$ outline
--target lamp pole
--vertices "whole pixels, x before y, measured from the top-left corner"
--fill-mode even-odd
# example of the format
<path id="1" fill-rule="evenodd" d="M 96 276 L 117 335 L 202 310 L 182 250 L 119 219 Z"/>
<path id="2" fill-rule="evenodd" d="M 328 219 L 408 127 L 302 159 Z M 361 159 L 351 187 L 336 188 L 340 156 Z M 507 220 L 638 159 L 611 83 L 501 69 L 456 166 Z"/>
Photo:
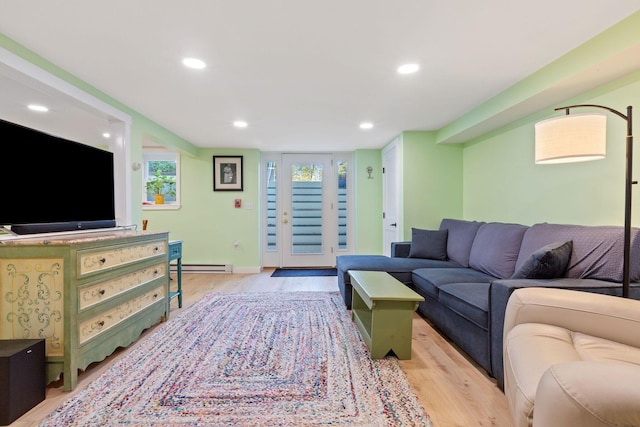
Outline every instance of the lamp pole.
<path id="1" fill-rule="evenodd" d="M 632 177 L 633 155 L 632 115 L 632 106 L 628 106 L 626 115 L 614 109 L 605 106 L 590 104 L 582 104 L 556 108 L 555 111 L 566 110 L 567 116 L 570 109 L 586 107 L 604 109 L 624 119 L 627 123 L 626 150 L 625 201 L 624 245 L 623 260 L 623 297 L 628 298 L 630 287 L 630 261 L 631 239 L 631 220 L 632 198 L 632 185 L 637 183 L 637 181 L 633 181 Z"/>

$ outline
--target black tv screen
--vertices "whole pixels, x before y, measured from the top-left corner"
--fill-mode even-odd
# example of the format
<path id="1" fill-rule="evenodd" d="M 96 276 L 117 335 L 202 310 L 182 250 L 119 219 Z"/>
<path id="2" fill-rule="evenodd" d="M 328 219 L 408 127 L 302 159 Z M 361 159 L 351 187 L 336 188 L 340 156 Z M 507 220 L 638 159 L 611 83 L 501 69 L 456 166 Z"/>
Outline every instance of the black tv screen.
<path id="1" fill-rule="evenodd" d="M 11 231 L 17 234 L 25 234 L 115 227 L 114 166 L 113 153 L 108 151 L 55 136 L 0 119 L 0 181 L 4 190 L 0 210 L 0 226 L 11 226 Z"/>

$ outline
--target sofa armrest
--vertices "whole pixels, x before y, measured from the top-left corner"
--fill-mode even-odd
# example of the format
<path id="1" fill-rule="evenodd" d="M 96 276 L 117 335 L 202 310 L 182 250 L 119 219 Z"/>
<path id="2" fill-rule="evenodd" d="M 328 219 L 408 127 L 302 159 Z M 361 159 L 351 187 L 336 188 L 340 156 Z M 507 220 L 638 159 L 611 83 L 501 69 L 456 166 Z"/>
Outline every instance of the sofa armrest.
<path id="1" fill-rule="evenodd" d="M 530 289 L 519 289 L 513 292 L 508 302 L 505 314 L 503 339 L 514 326 L 523 323 L 538 323 L 556 326 L 566 329 L 640 348 L 640 315 L 640 301 L 612 296 L 562 289 L 528 288 Z"/>
<path id="2" fill-rule="evenodd" d="M 411 245 L 411 241 L 405 242 L 391 242 L 391 257 L 409 258 L 409 256 Z"/>
<path id="3" fill-rule="evenodd" d="M 491 363 L 491 375 L 497 380 L 498 386 L 502 389 L 503 381 L 503 339 L 505 314 L 508 301 L 513 291 L 520 288 L 539 287 L 569 289 L 609 295 L 622 295 L 621 283 L 610 282 L 593 279 L 576 279 L 562 278 L 560 279 L 531 279 L 497 280 L 491 283 L 489 297 L 489 318 Z M 640 296 L 640 289 L 636 284 L 632 284 L 632 297 Z"/>
<path id="4" fill-rule="evenodd" d="M 614 362 L 595 362 L 582 361 L 556 364 L 546 371 L 538 385 L 535 400 L 533 427 L 566 426 L 596 427 L 617 425 L 624 426 L 640 425 L 640 386 L 640 367 L 630 364 Z"/>

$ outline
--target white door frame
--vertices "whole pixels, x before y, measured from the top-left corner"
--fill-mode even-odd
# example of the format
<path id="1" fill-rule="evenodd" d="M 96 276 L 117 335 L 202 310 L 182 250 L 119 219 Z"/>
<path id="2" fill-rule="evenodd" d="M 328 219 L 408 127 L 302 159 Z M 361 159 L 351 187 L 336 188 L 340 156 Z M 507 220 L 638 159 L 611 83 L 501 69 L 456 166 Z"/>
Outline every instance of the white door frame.
<path id="1" fill-rule="evenodd" d="M 401 198 L 401 189 L 402 187 L 399 163 L 401 152 L 401 145 L 397 137 L 383 149 L 382 154 L 383 180 L 383 242 L 382 255 L 390 256 L 392 242 L 400 241 L 403 229 L 402 223 Z"/>
<path id="2" fill-rule="evenodd" d="M 329 185 L 332 194 L 327 193 L 327 202 L 333 203 L 331 214 L 326 217 L 334 221 L 333 230 L 323 233 L 329 238 L 330 256 L 321 261 L 304 262 L 305 266 L 335 266 L 335 256 L 352 253 L 355 241 L 354 234 L 355 230 L 354 221 L 355 216 L 354 203 L 354 174 L 353 153 L 347 152 L 323 153 L 293 153 L 261 152 L 261 174 L 262 204 L 261 217 L 262 265 L 269 267 L 293 267 L 284 258 L 283 252 L 288 249 L 287 244 L 283 243 L 283 211 L 283 195 L 285 191 L 283 187 L 284 164 L 283 157 L 287 155 L 301 155 L 302 161 L 309 162 L 314 155 L 328 156 L 332 160 L 331 165 L 327 173 L 332 181 Z M 337 179 L 340 162 L 346 162 L 347 166 L 346 186 L 347 190 L 346 205 L 346 247 L 342 246 L 338 234 L 338 208 L 344 205 L 338 203 L 338 184 Z M 269 199 L 269 194 L 267 178 L 270 172 L 267 168 L 270 162 L 274 162 L 276 166 L 276 193 L 275 202 Z M 275 203 L 275 214 L 273 211 Z"/>

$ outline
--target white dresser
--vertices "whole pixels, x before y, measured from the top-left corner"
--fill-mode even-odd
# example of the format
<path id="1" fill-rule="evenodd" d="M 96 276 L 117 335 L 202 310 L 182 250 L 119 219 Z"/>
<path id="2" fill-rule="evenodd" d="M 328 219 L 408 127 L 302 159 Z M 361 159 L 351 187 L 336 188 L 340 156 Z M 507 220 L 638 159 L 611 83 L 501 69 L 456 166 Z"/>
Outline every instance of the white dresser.
<path id="1" fill-rule="evenodd" d="M 123 230 L 79 234 L 62 234 L 54 236 L 0 240 L 0 339 L 46 339 L 47 382 L 58 380 L 63 373 L 64 389 L 68 391 L 76 387 L 78 370 L 84 370 L 90 363 L 102 360 L 119 347 L 126 347 L 136 340 L 145 329 L 169 316 L 168 232 L 139 232 Z"/>

